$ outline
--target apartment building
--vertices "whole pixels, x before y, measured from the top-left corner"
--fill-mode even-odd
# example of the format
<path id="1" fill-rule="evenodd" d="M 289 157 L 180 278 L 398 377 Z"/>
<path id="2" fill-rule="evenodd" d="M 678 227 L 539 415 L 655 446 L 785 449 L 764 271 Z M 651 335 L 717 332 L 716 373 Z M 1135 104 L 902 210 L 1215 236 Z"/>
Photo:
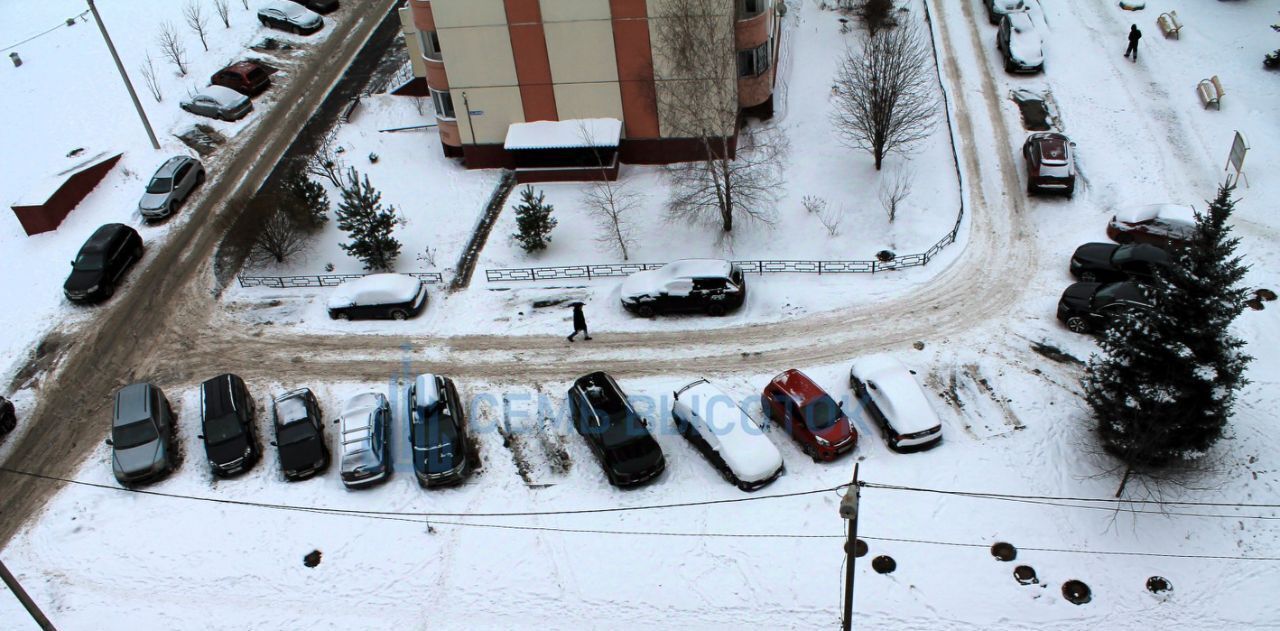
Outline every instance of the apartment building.
<path id="1" fill-rule="evenodd" d="M 461 158 L 468 168 L 514 168 L 522 181 L 592 178 L 603 164 L 609 177 L 615 176 L 618 162 L 656 164 L 691 160 L 707 154 L 709 134 L 718 137 L 726 151 L 733 151 L 739 113 L 766 118 L 771 115 L 780 18 L 775 0 L 408 0 L 400 12 L 414 67 L 429 87 L 444 155 Z M 699 110 L 727 111 L 713 131 L 687 123 L 699 114 L 680 105 L 699 100 Z M 694 53 L 701 56 L 696 64 L 687 59 Z"/>

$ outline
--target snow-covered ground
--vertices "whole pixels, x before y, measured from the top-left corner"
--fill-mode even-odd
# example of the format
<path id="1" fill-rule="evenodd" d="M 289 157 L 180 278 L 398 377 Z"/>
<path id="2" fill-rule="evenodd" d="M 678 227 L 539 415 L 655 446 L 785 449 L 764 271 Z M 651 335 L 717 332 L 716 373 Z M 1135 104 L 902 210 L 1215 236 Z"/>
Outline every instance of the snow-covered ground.
<path id="1" fill-rule="evenodd" d="M 0 254 L 0 294 L 21 302 L 21 308 L 0 309 L 0 376 L 8 377 L 47 330 L 68 320 L 79 321 L 90 318 L 94 309 L 70 305 L 61 294 L 70 261 L 86 238 L 104 222 L 126 223 L 139 230 L 146 244 L 162 243 L 174 227 L 193 218 L 185 212 L 157 225 L 145 225 L 136 209 L 138 198 L 155 168 L 173 154 L 196 155 L 177 137 L 199 123 L 211 126 L 235 144 L 235 136 L 256 123 L 274 104 L 280 83 L 288 80 L 289 68 L 308 46 L 326 38 L 345 9 L 324 18 L 330 27 L 302 38 L 262 27 L 255 14 L 268 0 L 251 0 L 247 11 L 239 0 L 229 2 L 230 29 L 224 27 L 211 2 L 200 2 L 207 20 L 208 53 L 183 20 L 183 3 L 172 0 L 132 0 L 97 4 L 162 147 L 153 151 L 96 24 L 88 14 L 71 26 L 58 26 L 64 19 L 80 15 L 88 6 L 80 0 L 0 3 L 0 47 L 15 44 L 58 25 L 53 31 L 15 47 L 24 65 L 0 64 L 0 108 L 7 120 L 0 130 Z M 89 156 L 101 151 L 124 152 L 121 160 L 55 231 L 28 237 L 8 206 L 26 195 L 31 187 L 82 159 L 65 157 L 79 147 Z M 177 106 L 188 94 L 208 85 L 209 77 L 227 64 L 247 58 L 263 59 L 282 70 L 271 78 L 277 86 L 254 99 L 255 111 L 236 123 L 226 123 L 185 113 Z M 185 78 L 161 56 L 156 34 L 163 22 L 172 22 L 185 47 L 188 66 Z M 163 101 L 154 101 L 140 72 L 147 54 L 152 58 Z M 301 46 L 290 53 L 271 53 L 249 49 L 268 36 Z M 229 153 L 225 148 L 205 160 L 211 178 L 220 177 L 216 164 Z"/>
<path id="2" fill-rule="evenodd" d="M 482 472 L 457 489 L 423 492 L 402 465 L 388 485 L 346 493 L 334 472 L 301 484 L 284 484 L 272 455 L 243 478 L 214 482 L 202 463 L 195 389 L 168 393 L 178 411 L 186 460 L 180 472 L 149 490 L 226 501 L 383 512 L 372 516 L 337 515 L 123 493 L 114 489 L 105 445 L 85 463 L 75 478 L 110 488 L 68 487 L 3 552 L 5 562 L 61 628 L 340 628 L 393 625 L 421 628 L 831 628 L 839 618 L 843 528 L 835 492 L 725 504 L 593 514 L 460 517 L 422 513 L 518 513 L 698 502 L 827 489 L 848 481 L 855 458 L 870 483 L 1033 496 L 1111 498 L 1119 482 L 1108 460 L 1094 453 L 1088 413 L 1079 396 L 1079 366 L 1033 353 L 1030 344 L 1043 341 L 1081 360 L 1097 349 L 1093 339 L 1068 332 L 1052 317 L 1072 249 L 1086 240 L 1105 240 L 1103 228 L 1115 204 L 1200 200 L 1213 195 L 1234 129 L 1246 132 L 1252 144 L 1234 223 L 1254 286 L 1275 288 L 1273 270 L 1280 266 L 1274 203 L 1280 188 L 1273 168 L 1280 127 L 1269 112 L 1280 97 L 1280 83 L 1261 67 L 1261 54 L 1280 45 L 1274 4 L 1149 2 L 1146 11 L 1128 13 L 1105 0 L 1045 5 L 1047 76 L 1004 76 L 979 2 L 936 0 L 930 11 L 946 32 L 962 77 L 948 88 L 966 99 L 978 156 L 996 156 L 995 128 L 1011 129 L 1007 149 L 1017 156 L 1022 140 L 1016 108 L 1005 97 L 1012 88 L 1051 88 L 1067 134 L 1075 141 L 1083 183 L 1074 200 L 1034 199 L 1021 208 L 1030 231 L 1019 245 L 1038 252 L 1019 303 L 1004 317 L 893 352 L 917 372 L 944 424 L 944 442 L 932 451 L 904 456 L 887 451 L 878 428 L 858 413 L 858 450 L 835 464 L 814 464 L 785 436 L 769 433 L 783 455 L 787 474 L 754 496 L 727 485 L 681 437 L 658 431 L 669 469 L 655 484 L 627 493 L 609 487 L 582 439 L 568 431 L 499 435 L 505 394 L 513 430 L 538 425 L 529 416 L 539 393 L 558 402 L 568 383 L 458 382 L 462 397 L 477 403 L 470 418 L 484 464 Z M 1280 578 L 1275 508 L 995 500 L 868 487 L 863 494 L 859 529 L 871 552 L 857 563 L 857 625 L 864 629 L 1280 629 L 1271 595 Z M 1210 470 L 1190 487 L 1164 489 L 1164 500 L 1275 505 L 1280 486 L 1280 442 L 1273 428 L 1278 395 L 1280 308 L 1244 312 L 1236 326 L 1255 358 L 1227 437 L 1209 454 Z M 434 304 L 418 322 L 458 328 L 434 314 L 471 305 L 483 328 L 533 333 L 563 325 L 564 312 L 525 325 L 497 320 L 542 289 L 516 299 L 473 290 Z M 395 365 L 361 383 L 250 383 L 262 409 L 269 394 L 301 384 L 315 388 L 329 417 L 349 395 L 371 388 L 395 394 L 397 376 L 421 369 L 422 357 L 406 357 L 407 370 Z M 659 401 L 650 417 L 662 428 L 663 398 L 697 373 L 619 380 L 629 394 Z M 1002 183 L 994 158 L 980 161 L 976 194 L 1012 213 L 1025 193 Z M 708 375 L 758 416 L 755 398 L 773 371 Z M 847 362 L 799 366 L 837 398 L 848 397 Z M 797 37 L 788 99 L 806 99 L 798 85 L 825 86 Z M 1194 83 L 1218 73 L 1228 92 L 1220 111 L 1201 109 Z M 792 4 L 792 33 L 836 20 L 808 1 Z M 1171 8 L 1186 24 L 1180 40 L 1164 40 L 1154 25 L 1155 16 Z M 1137 64 L 1121 57 L 1127 25 L 1136 20 L 1145 35 Z M 1065 601 L 1059 588 L 1073 578 L 1092 587 L 1092 602 L 1078 607 Z M 0 597 L 0 620 L 17 629 L 32 627 L 12 597 Z M 911 285 L 875 278 L 835 282 L 884 283 L 875 300 L 911 291 Z M 999 540 L 1019 547 L 1016 563 L 996 562 L 986 548 Z M 1175 591 L 1159 598 L 1143 587 L 1149 576 L 1169 578 Z M 884 553 L 898 562 L 893 574 L 876 575 L 868 561 Z M 1012 577 L 1018 563 L 1034 567 L 1040 583 L 1020 586 Z M 556 472 L 545 454 L 562 444 L 573 465 Z M 676 319 L 636 325 L 670 329 L 702 326 L 702 320 Z M 403 423 L 396 417 L 392 451 L 404 453 Z M 315 549 L 323 554 L 318 567 L 306 568 L 302 557 Z M 356 323 L 343 330 L 386 331 L 389 325 Z M 517 452 L 529 463 L 527 484 L 513 460 Z M 987 117 L 983 97 L 995 99 L 999 118 Z M 983 83 L 982 61 L 994 72 L 994 86 Z M 746 309 L 739 325 L 767 315 Z M 317 312 L 297 316 L 310 329 Z"/>

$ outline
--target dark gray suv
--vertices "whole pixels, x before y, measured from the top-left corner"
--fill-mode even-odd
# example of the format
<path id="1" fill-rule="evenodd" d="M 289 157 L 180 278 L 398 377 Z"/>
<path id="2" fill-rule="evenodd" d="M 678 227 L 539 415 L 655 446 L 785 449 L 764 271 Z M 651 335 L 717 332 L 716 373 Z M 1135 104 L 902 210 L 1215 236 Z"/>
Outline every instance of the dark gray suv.
<path id="1" fill-rule="evenodd" d="M 173 415 L 169 402 L 159 388 L 147 383 L 134 383 L 126 386 L 117 392 L 115 397 L 111 436 L 106 442 L 113 447 L 112 462 L 114 475 L 121 484 L 127 486 L 164 476 L 174 468 L 176 456 Z"/>
<path id="2" fill-rule="evenodd" d="M 179 205 L 186 200 L 193 190 L 205 181 L 205 171 L 199 160 L 186 156 L 176 156 L 169 159 L 159 167 L 148 184 L 138 206 L 143 218 L 149 220 L 158 220 L 169 216 L 174 213 Z"/>

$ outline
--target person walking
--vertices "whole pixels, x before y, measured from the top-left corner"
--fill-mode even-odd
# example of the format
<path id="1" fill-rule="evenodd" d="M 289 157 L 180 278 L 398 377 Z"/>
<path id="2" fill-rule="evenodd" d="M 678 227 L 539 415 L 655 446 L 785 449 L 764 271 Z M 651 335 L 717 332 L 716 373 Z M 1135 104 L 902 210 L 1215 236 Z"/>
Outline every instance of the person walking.
<path id="1" fill-rule="evenodd" d="M 1132 60 L 1136 63 L 1137 57 L 1137 51 L 1138 43 L 1142 36 L 1141 32 L 1135 24 L 1133 24 L 1128 35 L 1128 41 L 1129 43 L 1124 56 L 1127 58 L 1132 54 Z"/>
<path id="2" fill-rule="evenodd" d="M 568 341 L 573 342 L 576 335 L 580 332 L 584 334 L 584 340 L 590 341 L 592 338 L 589 334 L 583 310 L 585 303 L 581 302 L 572 302 L 569 306 L 573 307 L 573 323 L 574 329 L 573 333 L 567 336 Z"/>

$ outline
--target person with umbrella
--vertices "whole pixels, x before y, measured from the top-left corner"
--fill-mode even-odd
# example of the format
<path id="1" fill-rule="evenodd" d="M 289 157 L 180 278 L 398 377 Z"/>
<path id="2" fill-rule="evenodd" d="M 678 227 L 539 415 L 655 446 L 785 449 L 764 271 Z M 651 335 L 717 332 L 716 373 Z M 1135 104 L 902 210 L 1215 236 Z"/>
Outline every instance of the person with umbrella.
<path id="1" fill-rule="evenodd" d="M 584 340 L 590 340 L 592 339 L 588 332 L 585 316 L 582 309 L 586 305 L 583 302 L 577 301 L 569 304 L 573 309 L 573 323 L 574 329 L 573 333 L 567 336 L 568 341 L 573 342 L 576 335 L 580 332 L 584 334 Z"/>

